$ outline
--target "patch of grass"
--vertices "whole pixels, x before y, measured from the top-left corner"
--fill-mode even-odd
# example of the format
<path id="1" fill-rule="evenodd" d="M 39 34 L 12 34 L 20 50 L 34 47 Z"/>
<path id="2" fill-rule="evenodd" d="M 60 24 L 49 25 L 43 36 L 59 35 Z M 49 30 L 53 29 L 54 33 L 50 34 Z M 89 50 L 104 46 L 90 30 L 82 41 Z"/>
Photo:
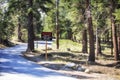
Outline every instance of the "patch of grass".
<path id="1" fill-rule="evenodd" d="M 102 50 L 103 53 L 106 54 L 111 54 L 111 46 L 107 44 L 101 44 Z"/>
<path id="2" fill-rule="evenodd" d="M 61 39 L 60 42 L 60 49 L 58 50 L 63 51 L 71 51 L 80 52 L 82 47 L 83 46 L 79 43 L 71 41 L 72 40 Z M 53 44 L 54 46 L 55 48 L 55 43 Z"/>

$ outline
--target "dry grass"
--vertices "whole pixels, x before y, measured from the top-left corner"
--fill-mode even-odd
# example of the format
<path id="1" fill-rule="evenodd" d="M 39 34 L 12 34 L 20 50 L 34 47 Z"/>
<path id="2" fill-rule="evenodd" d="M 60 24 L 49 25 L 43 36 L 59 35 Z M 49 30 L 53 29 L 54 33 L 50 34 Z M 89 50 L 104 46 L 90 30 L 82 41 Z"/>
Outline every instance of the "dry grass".
<path id="1" fill-rule="evenodd" d="M 45 54 L 43 53 L 38 55 L 33 58 L 31 58 L 32 61 L 36 61 L 32 59 L 38 58 L 37 59 L 37 63 L 40 64 L 45 67 L 50 68 L 54 70 L 58 70 L 62 67 L 67 63 L 70 62 L 82 65 L 87 68 L 90 69 L 91 72 L 94 73 L 99 74 L 103 74 L 109 78 L 108 76 L 113 77 L 111 78 L 116 78 L 111 80 L 117 80 L 117 79 L 119 80 L 120 79 L 119 75 L 120 77 L 120 68 L 116 69 L 118 68 L 115 68 L 115 61 L 111 60 L 108 60 L 106 59 L 110 57 L 107 56 L 105 61 L 104 58 L 100 58 L 100 56 L 97 61 L 96 59 L 96 63 L 93 64 L 89 63 L 86 62 L 88 55 L 89 54 L 83 54 L 81 53 L 77 54 L 79 53 L 75 54 L 70 52 L 50 52 L 49 54 L 48 52 L 48 57 L 47 61 L 51 62 L 49 63 L 41 63 L 45 61 L 46 61 L 45 56 Z M 81 75 L 79 75 L 80 73 L 81 72 L 77 71 L 71 70 L 73 71 L 62 71 L 62 73 L 73 76 L 74 77 L 80 78 L 81 80 Z M 105 79 L 99 79 L 101 80 L 105 80 Z M 87 74 L 81 73 L 85 75 Z M 106 80 L 109 80 L 107 78 Z M 74 71 L 75 73 L 72 72 Z M 94 79 L 97 80 L 98 80 L 98 79 Z M 61 70 L 60 71 L 61 73 Z"/>
<path id="2" fill-rule="evenodd" d="M 120 80 L 120 66 L 119 68 L 115 68 L 116 64 L 115 65 L 116 61 L 115 63 L 114 58 L 115 57 L 111 56 L 110 51 L 111 51 L 109 47 L 105 47 L 103 51 L 103 53 L 104 55 L 96 57 L 96 62 L 93 64 L 91 64 L 87 63 L 88 55 L 89 54 L 85 54 L 81 53 L 81 44 L 76 43 L 69 40 L 60 40 L 60 49 L 58 50 L 55 49 L 56 45 L 55 47 L 55 43 L 53 43 L 52 48 L 53 49 L 49 49 L 47 52 L 48 58 L 47 60 L 51 62 L 54 62 L 54 64 L 47 64 L 47 65 L 42 63 L 42 64 L 41 63 L 42 61 L 46 61 L 45 56 L 45 50 L 38 49 L 40 52 L 35 53 L 35 54 L 34 58 L 30 59 L 29 57 L 30 60 L 34 59 L 33 61 L 36 61 L 38 63 L 46 67 L 51 68 L 52 65 L 56 66 L 55 67 L 51 69 L 58 69 L 59 71 L 59 67 L 62 66 L 64 65 L 62 64 L 65 64 L 69 62 L 74 62 L 72 63 L 80 64 L 91 70 L 91 72 L 101 74 L 109 75 L 110 77 L 114 77 L 118 79 L 119 80 Z M 74 71 L 71 71 L 70 74 L 70 75 L 74 74 L 72 72 Z M 37 61 L 35 59 L 36 57 L 37 59 Z M 77 74 L 73 76 L 79 75 Z"/>

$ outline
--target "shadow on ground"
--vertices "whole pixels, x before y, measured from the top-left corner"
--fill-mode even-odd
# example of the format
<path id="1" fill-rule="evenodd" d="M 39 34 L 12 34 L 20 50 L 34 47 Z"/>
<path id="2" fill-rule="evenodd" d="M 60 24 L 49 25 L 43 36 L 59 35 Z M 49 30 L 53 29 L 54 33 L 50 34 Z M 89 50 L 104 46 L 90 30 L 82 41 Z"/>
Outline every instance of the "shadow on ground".
<path id="1" fill-rule="evenodd" d="M 40 77 L 50 76 L 52 75 L 59 76 L 59 74 L 54 72 L 53 71 L 43 67 L 39 65 L 25 59 L 21 57 L 21 56 L 20 52 L 25 50 L 26 48 L 27 47 L 19 46 L 19 45 L 11 48 L 7 48 L 2 50 L 0 50 L 0 72 L 2 77 L 2 73 L 18 74 L 26 74 L 35 76 Z"/>

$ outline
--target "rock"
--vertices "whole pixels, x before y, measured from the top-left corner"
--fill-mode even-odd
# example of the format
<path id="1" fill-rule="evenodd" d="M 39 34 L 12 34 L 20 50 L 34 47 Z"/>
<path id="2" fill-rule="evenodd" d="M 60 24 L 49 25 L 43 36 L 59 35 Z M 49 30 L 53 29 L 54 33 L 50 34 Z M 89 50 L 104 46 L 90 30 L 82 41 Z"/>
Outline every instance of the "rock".
<path id="1" fill-rule="evenodd" d="M 79 71 L 83 71 L 84 70 L 80 67 L 79 66 L 77 70 Z"/>
<path id="2" fill-rule="evenodd" d="M 62 66 L 61 70 L 65 70 L 69 71 L 77 69 L 76 68 L 76 64 L 74 63 L 68 63 L 63 67 Z"/>
<path id="3" fill-rule="evenodd" d="M 64 70 L 69 71 L 71 71 L 73 69 L 65 67 Z"/>
<path id="4" fill-rule="evenodd" d="M 74 63 L 69 63 L 64 66 L 71 68 L 76 66 L 76 64 Z"/>
<path id="5" fill-rule="evenodd" d="M 85 68 L 84 67 L 79 65 L 77 68 L 78 71 L 85 71 Z"/>
<path id="6" fill-rule="evenodd" d="M 81 67 L 80 67 L 76 70 L 81 71 L 85 71 L 85 69 Z"/>
<path id="7" fill-rule="evenodd" d="M 87 69 L 86 68 L 85 73 L 90 73 L 90 71 L 91 70 Z"/>
<path id="8" fill-rule="evenodd" d="M 64 66 L 59 70 L 71 71 L 72 69 L 68 67 Z"/>
<path id="9" fill-rule="evenodd" d="M 88 71 L 84 66 L 82 66 L 79 64 L 71 63 L 67 63 L 66 65 L 61 68 L 61 70 L 65 70 L 69 71 L 73 70 L 80 71 L 84 72 L 89 73 L 89 69 Z M 85 72 L 85 70 L 86 70 L 86 71 Z"/>

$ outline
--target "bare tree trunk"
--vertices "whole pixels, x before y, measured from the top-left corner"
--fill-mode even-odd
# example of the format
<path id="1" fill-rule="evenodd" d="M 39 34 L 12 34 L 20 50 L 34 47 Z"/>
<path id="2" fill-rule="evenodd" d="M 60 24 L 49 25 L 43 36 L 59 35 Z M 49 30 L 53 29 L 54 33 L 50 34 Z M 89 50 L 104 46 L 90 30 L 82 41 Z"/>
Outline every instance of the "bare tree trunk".
<path id="1" fill-rule="evenodd" d="M 120 24 L 118 24 L 118 30 L 117 28 L 118 32 L 118 48 L 119 58 L 120 60 Z"/>
<path id="2" fill-rule="evenodd" d="M 113 45 L 112 34 L 112 27 L 111 29 L 111 54 L 113 57 Z M 111 24 L 111 26 L 112 26 L 112 25 Z"/>
<path id="3" fill-rule="evenodd" d="M 102 55 L 101 48 L 101 38 L 99 36 L 98 38 L 96 50 L 97 57 L 99 55 Z"/>
<path id="4" fill-rule="evenodd" d="M 88 20 L 88 27 L 89 41 L 89 48 L 90 46 L 89 53 L 89 57 L 88 61 L 95 62 L 95 51 L 94 40 L 94 36 L 93 27 L 91 14 L 90 7 L 90 0 L 86 0 L 86 11 L 87 9 L 86 13 L 87 11 L 86 15 Z"/>
<path id="5" fill-rule="evenodd" d="M 96 54 L 97 56 L 102 54 L 101 49 L 101 39 L 99 35 L 98 34 L 98 28 L 96 28 Z"/>
<path id="6" fill-rule="evenodd" d="M 99 50 L 98 46 L 99 42 L 98 41 L 98 28 L 96 26 L 96 53 L 97 57 L 99 53 L 98 52 L 98 48 Z"/>
<path id="7" fill-rule="evenodd" d="M 119 59 L 118 47 L 117 36 L 117 32 L 115 24 L 115 23 L 114 19 L 115 21 L 114 16 L 112 13 L 114 13 L 115 7 L 115 1 L 113 0 L 111 0 L 111 7 L 110 5 L 111 11 L 111 18 L 112 32 L 113 42 L 114 54 L 115 60 L 118 61 Z"/>
<path id="8" fill-rule="evenodd" d="M 31 10 L 28 14 L 28 43 L 27 52 L 35 51 L 34 50 L 34 35 L 33 22 L 33 11 Z M 29 4 L 29 8 L 32 8 L 33 4 L 33 0 L 28 0 Z"/>
<path id="9" fill-rule="evenodd" d="M 20 18 L 18 18 L 18 41 L 23 42 L 22 37 L 21 27 Z"/>
<path id="10" fill-rule="evenodd" d="M 106 39 L 107 43 L 109 43 L 109 29 L 107 32 Z"/>
<path id="11" fill-rule="evenodd" d="M 76 37 L 74 34 L 72 37 L 72 41 L 75 42 L 77 42 Z"/>
<path id="12" fill-rule="evenodd" d="M 0 38 L 0 44 L 4 43 L 3 42 L 2 38 Z"/>
<path id="13" fill-rule="evenodd" d="M 120 56 L 120 37 L 118 37 L 118 52 Z"/>
<path id="14" fill-rule="evenodd" d="M 58 20 L 59 13 L 59 9 L 58 8 L 59 4 L 59 0 L 56 0 L 56 48 L 59 49 L 59 31 L 60 33 L 59 28 L 59 18 Z"/>
<path id="15" fill-rule="evenodd" d="M 70 28 L 68 31 L 68 39 L 71 40 L 72 38 L 72 30 Z"/>
<path id="16" fill-rule="evenodd" d="M 87 30 L 85 28 L 82 33 L 82 52 L 84 53 L 88 53 L 87 48 Z"/>

